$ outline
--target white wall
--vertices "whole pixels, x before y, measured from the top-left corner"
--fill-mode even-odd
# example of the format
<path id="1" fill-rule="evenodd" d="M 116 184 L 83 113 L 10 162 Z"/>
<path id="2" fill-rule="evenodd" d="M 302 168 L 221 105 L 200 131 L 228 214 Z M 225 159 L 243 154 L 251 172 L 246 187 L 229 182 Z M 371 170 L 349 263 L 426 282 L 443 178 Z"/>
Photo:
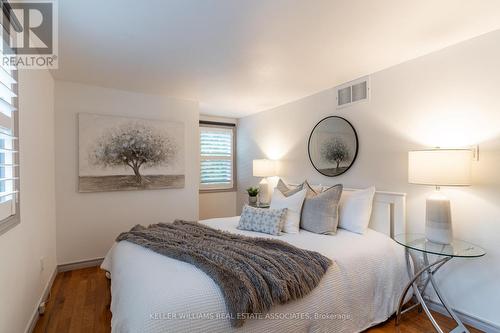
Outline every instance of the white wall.
<path id="1" fill-rule="evenodd" d="M 221 217 L 230 217 L 236 215 L 236 211 L 237 191 L 229 191 L 227 192 L 200 192 L 199 197 L 199 216 L 200 220 Z M 224 117 L 217 117 L 202 115 L 200 115 L 200 120 L 231 123 L 237 124 L 237 119 Z"/>
<path id="2" fill-rule="evenodd" d="M 172 221 L 177 218 L 198 220 L 199 146 L 198 128 L 199 114 L 197 102 L 173 99 L 158 95 L 150 95 L 103 88 L 66 82 L 57 81 L 55 87 L 56 141 L 56 178 L 58 263 L 61 264 L 103 257 L 109 249 L 120 232 L 125 231 L 136 224 L 147 224 Z M 178 189 L 90 193 L 77 193 L 78 165 L 78 149 L 77 116 L 78 112 L 167 120 L 185 123 L 185 176 L 185 189 Z"/>
<path id="3" fill-rule="evenodd" d="M 236 212 L 237 196 L 235 191 L 233 192 L 224 192 L 202 193 L 200 191 L 199 198 L 199 212 L 200 220 L 212 218 L 236 216 Z"/>
<path id="4" fill-rule="evenodd" d="M 24 332 L 37 307 L 41 296 L 56 266 L 55 215 L 54 139 L 54 81 L 47 70 L 21 70 L 19 74 L 20 141 L 21 207 L 20 205 L 21 223 L 0 236 L 0 332 Z M 41 270 L 40 258 L 44 257 L 44 271 Z"/>
<path id="5" fill-rule="evenodd" d="M 257 184 L 259 180 L 251 176 L 252 158 L 272 158 L 281 160 L 281 174 L 287 181 L 300 182 L 306 178 L 312 183 L 332 184 L 342 183 L 349 187 L 364 187 L 374 184 L 381 190 L 408 192 L 407 204 L 409 231 L 420 232 L 424 229 L 425 198 L 433 188 L 407 184 L 407 152 L 411 149 L 436 146 L 447 147 L 464 147 L 480 143 L 480 161 L 473 164 L 473 186 L 465 188 L 443 189 L 451 199 L 456 237 L 479 244 L 487 250 L 487 256 L 479 259 L 455 259 L 439 275 L 446 278 L 443 288 L 457 309 L 500 326 L 500 218 L 500 174 L 497 169 L 500 164 L 500 30 L 376 73 L 371 76 L 371 99 L 369 103 L 363 103 L 340 110 L 335 110 L 335 92 L 331 89 L 289 104 L 239 120 L 238 137 L 238 208 L 246 199 L 244 188 Z M 307 140 L 311 130 L 320 119 L 330 115 L 340 115 L 350 120 L 358 132 L 360 148 L 357 161 L 348 172 L 336 178 L 325 177 L 316 172 L 309 162 L 307 151 Z"/>

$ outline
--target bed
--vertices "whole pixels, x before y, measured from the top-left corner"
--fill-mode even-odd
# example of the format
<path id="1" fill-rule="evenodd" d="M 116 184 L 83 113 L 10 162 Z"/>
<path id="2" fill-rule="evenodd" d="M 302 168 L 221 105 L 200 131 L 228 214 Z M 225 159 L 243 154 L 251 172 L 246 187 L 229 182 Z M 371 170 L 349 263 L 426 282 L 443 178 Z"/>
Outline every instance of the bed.
<path id="1" fill-rule="evenodd" d="M 335 261 L 316 288 L 302 299 L 275 306 L 268 313 L 248 318 L 243 326 L 237 329 L 232 327 L 227 317 L 224 299 L 218 287 L 210 277 L 192 265 L 166 257 L 129 242 L 116 243 L 106 257 L 101 267 L 110 273 L 112 299 L 111 304 L 113 332 L 319 332 L 358 332 L 384 321 L 394 313 L 397 307 L 398 298 L 408 279 L 405 267 L 404 250 L 389 237 L 405 230 L 405 195 L 398 193 L 376 192 L 370 227 L 366 233 L 362 235 L 339 229 L 336 235 L 320 235 L 301 230 L 299 234 L 285 234 L 280 237 L 236 229 L 239 217 L 213 219 L 200 221 L 211 227 L 243 235 L 276 238 L 301 248 L 317 251 Z"/>

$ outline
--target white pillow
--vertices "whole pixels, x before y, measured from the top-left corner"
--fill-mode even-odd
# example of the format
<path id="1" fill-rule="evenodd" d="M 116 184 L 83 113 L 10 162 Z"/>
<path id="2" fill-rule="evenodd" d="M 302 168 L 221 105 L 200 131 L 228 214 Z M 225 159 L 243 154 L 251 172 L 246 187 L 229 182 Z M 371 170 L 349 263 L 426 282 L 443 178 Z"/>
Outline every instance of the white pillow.
<path id="1" fill-rule="evenodd" d="M 281 191 L 275 188 L 271 200 L 270 209 L 280 209 L 287 208 L 286 220 L 283 228 L 283 232 L 288 233 L 299 233 L 301 211 L 302 207 L 307 191 L 307 189 L 304 189 L 290 196 L 286 197 L 281 193 Z"/>
<path id="2" fill-rule="evenodd" d="M 355 233 L 362 234 L 365 232 L 368 227 L 371 215 L 373 203 L 373 199 L 375 192 L 375 187 L 371 187 L 363 190 L 349 191 L 344 191 L 342 194 L 339 205 L 339 225 L 338 227 Z"/>

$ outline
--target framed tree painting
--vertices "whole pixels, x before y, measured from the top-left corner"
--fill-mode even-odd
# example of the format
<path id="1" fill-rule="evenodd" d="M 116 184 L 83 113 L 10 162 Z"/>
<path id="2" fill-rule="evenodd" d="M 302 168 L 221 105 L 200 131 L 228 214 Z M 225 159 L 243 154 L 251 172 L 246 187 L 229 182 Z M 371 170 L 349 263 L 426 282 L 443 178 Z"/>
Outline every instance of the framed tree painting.
<path id="1" fill-rule="evenodd" d="M 78 117 L 79 135 L 79 192 L 91 192 L 183 188 L 185 183 L 184 158 L 184 124 L 164 121 L 99 115 L 80 113 Z"/>
<path id="2" fill-rule="evenodd" d="M 358 150 L 358 139 L 357 134 L 352 124 L 342 117 L 335 116 L 331 116 L 323 119 L 316 124 L 310 135 L 308 145 L 308 152 L 311 163 L 316 170 L 325 176 L 332 177 L 340 175 L 346 172 L 353 164 L 357 156 Z"/>

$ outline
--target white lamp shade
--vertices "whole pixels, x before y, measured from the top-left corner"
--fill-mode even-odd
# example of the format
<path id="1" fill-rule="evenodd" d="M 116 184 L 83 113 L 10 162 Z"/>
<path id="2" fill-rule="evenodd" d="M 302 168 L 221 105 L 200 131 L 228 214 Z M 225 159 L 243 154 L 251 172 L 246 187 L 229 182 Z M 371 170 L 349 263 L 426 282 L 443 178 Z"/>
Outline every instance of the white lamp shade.
<path id="1" fill-rule="evenodd" d="M 257 160 L 253 160 L 253 176 L 258 177 L 269 177 L 276 176 L 276 162 L 272 160 L 264 159 L 259 159 Z"/>
<path id="2" fill-rule="evenodd" d="M 408 179 L 409 183 L 426 185 L 441 186 L 468 186 L 471 182 L 471 171 L 472 151 L 467 149 L 431 149 L 427 150 L 410 151 L 408 155 Z"/>

